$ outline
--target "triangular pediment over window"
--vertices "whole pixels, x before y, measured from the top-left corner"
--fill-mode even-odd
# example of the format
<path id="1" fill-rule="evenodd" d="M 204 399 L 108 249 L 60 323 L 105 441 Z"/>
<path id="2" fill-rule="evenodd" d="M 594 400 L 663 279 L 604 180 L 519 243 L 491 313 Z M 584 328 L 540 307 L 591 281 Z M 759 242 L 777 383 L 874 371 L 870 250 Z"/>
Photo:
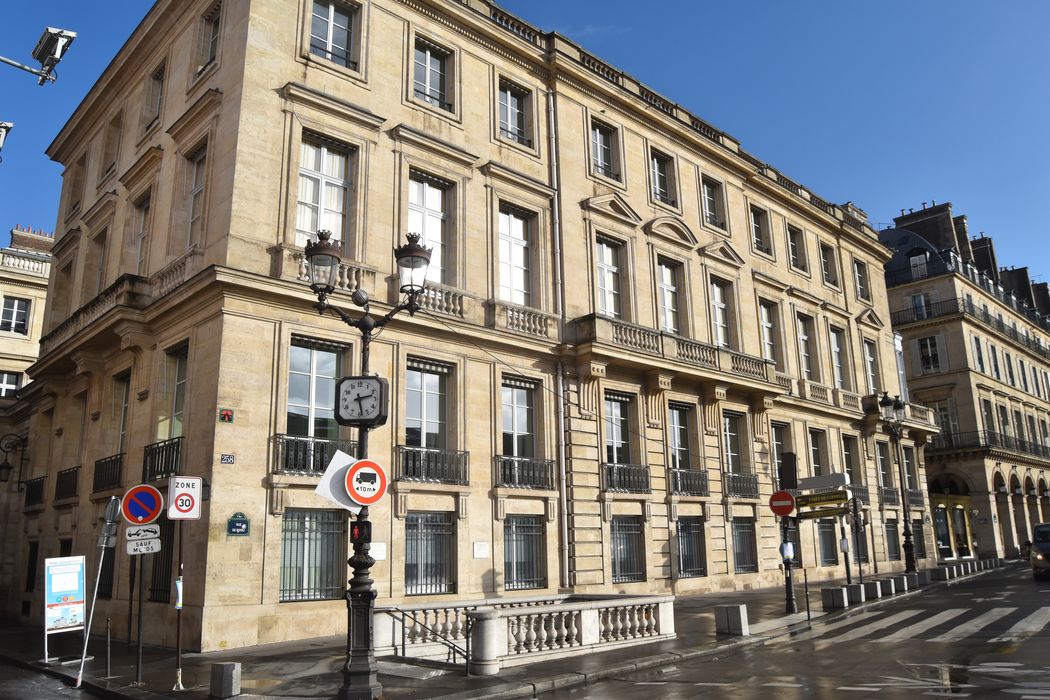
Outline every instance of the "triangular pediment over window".
<path id="1" fill-rule="evenodd" d="M 884 323 L 876 313 L 871 309 L 866 309 L 857 316 L 857 322 L 877 329 L 881 329 L 884 327 Z"/>
<path id="2" fill-rule="evenodd" d="M 699 242 L 697 238 L 685 224 L 675 217 L 666 216 L 655 219 L 647 223 L 644 228 L 649 235 L 660 237 L 672 243 L 690 248 L 695 248 Z"/>
<path id="3" fill-rule="evenodd" d="M 633 227 L 637 226 L 641 223 L 642 219 L 621 196 L 614 193 L 593 197 L 583 201 L 580 205 L 585 209 L 600 214 L 626 225 Z"/>
<path id="4" fill-rule="evenodd" d="M 734 249 L 727 241 L 717 240 L 700 248 L 698 252 L 705 257 L 710 259 L 729 264 L 734 267 L 739 268 L 743 266 L 745 261 Z"/>

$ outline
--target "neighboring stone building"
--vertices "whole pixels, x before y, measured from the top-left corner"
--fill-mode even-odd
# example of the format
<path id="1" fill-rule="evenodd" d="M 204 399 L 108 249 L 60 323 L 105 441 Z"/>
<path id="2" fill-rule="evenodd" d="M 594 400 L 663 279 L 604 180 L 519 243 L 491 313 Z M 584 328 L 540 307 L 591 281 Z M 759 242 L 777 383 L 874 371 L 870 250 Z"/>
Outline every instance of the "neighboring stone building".
<path id="1" fill-rule="evenodd" d="M 831 205 L 741 149 L 737 141 L 557 34 L 543 33 L 483 0 L 160 2 L 151 10 L 54 141 L 48 154 L 65 166 L 52 297 L 34 380 L 32 477 L 51 485 L 61 472 L 82 471 L 75 493 L 47 487 L 25 507 L 21 546 L 52 556 L 64 539 L 92 558 L 103 501 L 145 478 L 162 486 L 172 473 L 206 476 L 211 487 L 202 522 L 185 524 L 186 639 L 193 648 L 216 649 L 345 631 L 346 517 L 313 493 L 319 474 L 335 449 L 354 450 L 354 436 L 331 419 L 335 379 L 359 368 L 359 334 L 333 318 L 318 316 L 304 276 L 303 246 L 325 227 L 344 243 L 345 264 L 334 302 L 352 310 L 350 291 L 363 288 L 381 313 L 398 301 L 392 248 L 417 231 L 435 251 L 424 312 L 395 319 L 371 346 L 371 367 L 391 382 L 390 421 L 371 435 L 370 456 L 390 468 L 392 493 L 373 510 L 378 603 L 450 603 L 516 594 L 698 592 L 780 584 L 779 529 L 767 506 L 779 464 L 796 456 L 802 476 L 848 470 L 869 512 L 863 545 L 882 572 L 901 569 L 899 484 L 886 435 L 872 409 L 875 390 L 902 393 L 881 267 L 890 256 L 859 208 Z M 172 645 L 173 526 L 162 522 L 164 551 L 146 559 L 148 640 Z M 925 407 L 910 406 L 905 448 L 921 557 L 933 546 L 924 522 L 923 443 L 937 429 Z M 843 576 L 837 522 L 807 521 L 795 536 L 811 579 Z M 118 550 L 114 567 L 103 572 L 102 614 L 127 625 L 130 559 Z M 236 513 L 251 519 L 249 536 L 229 535 L 225 524 Z M 39 591 L 23 598 L 39 615 Z"/>
<path id="2" fill-rule="evenodd" d="M 5 534 L 0 540 L 0 610 L 11 611 L 16 599 L 12 595 L 12 587 L 24 586 L 22 557 L 26 552 L 23 537 L 11 535 L 22 532 L 23 519 L 21 512 L 25 474 L 20 470 L 26 465 L 30 446 L 28 441 L 29 405 L 25 400 L 19 400 L 19 391 L 28 382 L 26 370 L 37 358 L 40 338 L 42 330 L 50 264 L 50 251 L 54 234 L 16 226 L 11 232 L 9 246 L 0 250 L 0 397 L 0 524 Z"/>
<path id="3" fill-rule="evenodd" d="M 895 219 L 896 228 L 884 230 L 879 239 L 896 252 L 886 270 L 894 329 L 902 333 L 908 350 L 907 372 L 911 400 L 927 406 L 936 415 L 941 431 L 926 448 L 929 499 L 933 512 L 939 559 L 1017 556 L 1021 544 L 1032 539 L 1032 525 L 1050 520 L 1050 294 L 1046 282 L 1033 284 L 1027 268 L 999 268 L 991 238 L 968 236 L 966 216 L 953 214 L 950 202 L 907 213 Z"/>

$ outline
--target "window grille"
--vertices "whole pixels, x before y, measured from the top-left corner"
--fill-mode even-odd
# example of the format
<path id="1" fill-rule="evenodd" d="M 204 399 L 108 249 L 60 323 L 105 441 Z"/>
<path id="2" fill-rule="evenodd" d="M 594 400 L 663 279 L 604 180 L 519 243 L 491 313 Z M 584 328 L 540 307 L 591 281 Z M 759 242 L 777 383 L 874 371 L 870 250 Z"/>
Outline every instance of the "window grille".
<path id="1" fill-rule="evenodd" d="M 688 577 L 707 576 L 704 521 L 701 517 L 686 517 L 679 519 L 677 524 L 679 564 L 679 577 Z"/>
<path id="2" fill-rule="evenodd" d="M 174 535 L 174 527 L 173 523 L 164 518 L 159 522 L 160 530 L 161 551 L 151 555 L 152 561 L 152 573 L 149 585 L 148 600 L 152 602 L 169 603 L 171 599 L 172 577 L 172 566 Z"/>
<path id="3" fill-rule="evenodd" d="M 832 566 L 838 564 L 838 555 L 837 548 L 838 544 L 835 531 L 835 521 L 826 520 L 817 521 L 817 529 L 820 551 L 820 564 L 823 566 Z"/>
<path id="4" fill-rule="evenodd" d="M 347 517 L 344 512 L 335 510 L 299 510 L 287 509 L 283 517 L 279 600 L 283 602 L 340 599 L 344 594 L 347 563 L 346 525 Z"/>
<path id="5" fill-rule="evenodd" d="M 613 583 L 637 582 L 645 580 L 645 568 L 643 550 L 643 524 L 639 516 L 613 518 L 610 525 L 612 550 L 612 577 Z"/>
<path id="6" fill-rule="evenodd" d="M 922 519 L 914 519 L 912 523 L 914 554 L 916 559 L 924 559 L 927 557 L 925 540 L 924 525 Z"/>
<path id="7" fill-rule="evenodd" d="M 508 516 L 504 522 L 504 568 L 505 590 L 516 590 L 545 588 L 547 584 L 546 565 L 545 530 L 542 516 Z"/>
<path id="8" fill-rule="evenodd" d="M 887 559 L 891 561 L 899 561 L 901 557 L 900 542 L 898 528 L 898 524 L 896 520 L 888 520 L 885 524 Z"/>
<path id="9" fill-rule="evenodd" d="M 755 537 L 755 523 L 753 518 L 734 518 L 732 522 L 733 530 L 734 564 L 735 573 L 750 573 L 758 571 L 757 548 Z"/>
<path id="10" fill-rule="evenodd" d="M 451 512 L 420 512 L 407 514 L 405 529 L 406 554 L 405 563 L 405 591 L 407 595 L 417 595 L 455 593 L 456 586 L 455 575 L 456 552 L 455 541 L 455 528 Z"/>

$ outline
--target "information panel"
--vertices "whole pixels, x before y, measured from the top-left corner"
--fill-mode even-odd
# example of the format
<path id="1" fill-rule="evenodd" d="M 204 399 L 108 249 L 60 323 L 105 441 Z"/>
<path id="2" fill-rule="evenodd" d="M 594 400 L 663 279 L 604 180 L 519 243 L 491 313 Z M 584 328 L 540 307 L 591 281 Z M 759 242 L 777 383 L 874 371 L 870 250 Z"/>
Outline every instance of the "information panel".
<path id="1" fill-rule="evenodd" d="M 45 559 L 45 633 L 80 630 L 84 627 L 86 602 L 85 585 L 85 556 L 72 556 L 66 557 Z"/>

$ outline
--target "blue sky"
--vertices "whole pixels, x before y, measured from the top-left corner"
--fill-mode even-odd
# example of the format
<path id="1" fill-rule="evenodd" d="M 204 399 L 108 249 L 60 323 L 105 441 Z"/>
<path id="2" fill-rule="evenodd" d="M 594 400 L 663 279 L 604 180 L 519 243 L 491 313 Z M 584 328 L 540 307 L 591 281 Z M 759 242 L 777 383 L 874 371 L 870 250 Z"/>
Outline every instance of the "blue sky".
<path id="1" fill-rule="evenodd" d="M 855 201 L 877 223 L 889 223 L 902 207 L 920 208 L 922 201 L 953 201 L 955 212 L 969 215 L 970 229 L 996 237 L 1000 265 L 1031 265 L 1038 278 L 1050 281 L 1050 245 L 1041 216 L 1050 191 L 1050 42 L 1050 2 L 1038 0 L 881 0 L 872 3 L 859 0 L 662 0 L 642 4 L 632 0 L 503 0 L 504 7 L 544 30 L 556 30 L 742 141 L 745 148 L 829 201 Z M 50 229 L 55 227 L 60 169 L 42 153 L 150 4 L 147 0 L 53 1 L 46 3 L 8 3 L 0 27 L 0 55 L 26 61 L 44 25 L 55 25 L 79 32 L 56 85 L 37 87 L 32 76 L 0 64 L 0 120 L 16 122 L 0 163 L 0 242 L 14 223 Z"/>

